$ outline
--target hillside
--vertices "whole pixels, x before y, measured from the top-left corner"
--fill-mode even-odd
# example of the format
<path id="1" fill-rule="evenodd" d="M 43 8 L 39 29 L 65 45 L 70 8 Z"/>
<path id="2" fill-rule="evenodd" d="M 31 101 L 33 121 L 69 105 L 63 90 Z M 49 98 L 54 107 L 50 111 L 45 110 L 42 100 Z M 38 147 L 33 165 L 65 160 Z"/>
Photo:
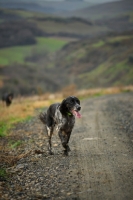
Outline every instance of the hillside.
<path id="1" fill-rule="evenodd" d="M 56 69 L 61 72 L 60 78 L 64 84 L 76 84 L 80 88 L 86 88 L 103 87 L 133 84 L 133 67 L 132 69 L 133 63 L 133 30 L 131 32 L 110 36 L 105 37 L 91 41 L 89 40 L 84 40 L 70 44 L 63 48 L 58 55 L 56 59 L 56 65 L 55 63 Z"/>
<path id="2" fill-rule="evenodd" d="M 133 21 L 132 2 L 128 0 L 131 4 L 125 8 L 123 6 L 125 1 L 108 3 L 111 5 L 119 4 L 119 12 L 115 15 L 109 13 L 109 17 L 100 18 L 100 10 L 99 11 L 99 19 L 91 20 L 87 18 L 71 16 L 67 17 L 63 17 L 55 16 L 38 12 L 31 12 L 23 10 L 9 9 L 0 9 L 0 94 L 6 91 L 13 91 L 16 95 L 20 94 L 24 95 L 35 94 L 41 94 L 45 92 L 54 92 L 62 89 L 62 88 L 74 85 L 78 88 L 91 88 L 126 85 L 133 84 L 133 71 L 132 67 L 133 63 Z M 107 10 L 103 10 L 109 4 L 102 4 L 98 6 L 104 11 L 102 17 Z M 118 11 L 118 6 L 116 6 L 116 10 Z M 98 9 L 97 5 L 94 9 Z"/>
<path id="3" fill-rule="evenodd" d="M 72 17 L 67 18 L 59 17 L 54 17 L 49 15 L 33 12 L 29 12 L 21 10 L 0 9 L 0 33 L 1 31 L 0 38 L 0 47 L 14 46 L 18 45 L 35 44 L 36 42 L 36 38 L 37 36 L 41 36 L 46 37 L 51 36 L 81 39 L 81 38 L 90 37 L 97 37 L 97 36 L 105 34 L 111 31 L 112 30 L 106 26 L 108 25 L 102 25 L 101 27 L 101 23 L 97 24 L 92 21 L 83 19 L 82 18 Z M 128 27 L 128 23 L 127 21 L 127 25 Z"/>
<path id="4" fill-rule="evenodd" d="M 115 86 L 129 85 L 133 83 L 133 31 L 129 32 L 126 32 L 122 34 L 112 35 L 91 40 L 86 39 L 79 41 L 72 42 L 67 44 L 60 50 L 56 53 L 55 51 L 50 53 L 44 51 L 44 52 L 38 54 L 35 52 L 30 56 L 25 57 L 25 62 L 20 64 L 12 64 L 12 65 L 0 68 L 0 72 L 3 82 L 4 88 L 8 89 L 13 90 L 17 93 L 25 94 L 34 93 L 40 93 L 50 91 L 52 92 L 63 89 L 62 88 L 73 84 L 77 86 L 77 89 Z M 53 40 L 51 44 L 56 41 Z M 3 90 L 1 87 L 1 91 Z"/>
<path id="5" fill-rule="evenodd" d="M 18 94 L 25 95 L 38 93 L 39 94 L 48 90 L 51 91 L 57 90 L 59 88 L 58 84 L 58 80 L 55 79 L 53 74 L 53 78 L 51 80 L 51 71 L 49 71 L 53 66 L 54 65 L 48 62 L 53 60 L 55 56 L 55 52 L 65 45 L 68 41 L 64 39 L 54 38 L 37 37 L 36 40 L 36 44 L 32 45 L 17 46 L 5 48 L 1 48 L 0 51 L 0 56 L 1 54 L 0 61 L 0 93 L 2 94 L 3 92 L 10 91 L 14 91 L 14 93 L 18 95 Z"/>
<path id="6" fill-rule="evenodd" d="M 68 11 L 72 11 L 83 8 L 94 5 L 94 3 L 92 3 L 84 1 L 73 1 L 75 0 L 67 1 L 38 1 L 32 0 L 28 1 L 22 0 L 17 1 L 15 0 L 1 0 L 0 5 L 1 8 L 3 8 L 18 9 L 25 10 L 39 12 L 44 13 L 57 15 L 62 15 L 63 13 L 67 13 Z"/>
<path id="7" fill-rule="evenodd" d="M 75 16 L 79 17 L 93 20 L 102 19 L 102 20 L 112 18 L 120 15 L 125 14 L 128 12 L 129 12 L 133 11 L 133 1 L 131 0 L 121 0 L 123 1 L 110 2 L 101 4 L 88 7 L 71 12 L 66 15 L 67 16 Z"/>

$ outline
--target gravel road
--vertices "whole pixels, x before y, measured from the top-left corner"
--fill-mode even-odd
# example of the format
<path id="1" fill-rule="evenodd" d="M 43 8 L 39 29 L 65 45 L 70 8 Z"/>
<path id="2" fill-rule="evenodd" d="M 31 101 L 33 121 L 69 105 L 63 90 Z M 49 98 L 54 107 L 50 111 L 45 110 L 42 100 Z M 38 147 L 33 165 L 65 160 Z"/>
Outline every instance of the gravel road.
<path id="1" fill-rule="evenodd" d="M 89 200 L 133 200 L 133 93 L 122 93 L 124 94 L 110 95 L 101 97 L 83 100 L 81 103 L 82 109 L 82 119 L 77 119 L 70 141 L 70 145 L 71 151 L 69 156 L 64 156 L 62 152 L 62 147 L 56 132 L 52 139 L 54 150 L 54 155 L 48 155 L 47 150 L 47 139 L 43 124 L 39 121 L 37 117 L 33 118 L 30 122 L 17 124 L 13 130 L 15 134 L 20 134 L 23 138 L 24 143 L 20 149 L 21 153 L 29 152 L 27 156 L 19 160 L 16 165 L 8 169 L 11 175 L 10 179 L 6 181 L 2 181 L 0 186 L 1 190 L 1 199 L 5 200 L 7 199 L 14 200 L 21 199 L 30 200 L 41 199 L 54 200 L 58 199 Z"/>

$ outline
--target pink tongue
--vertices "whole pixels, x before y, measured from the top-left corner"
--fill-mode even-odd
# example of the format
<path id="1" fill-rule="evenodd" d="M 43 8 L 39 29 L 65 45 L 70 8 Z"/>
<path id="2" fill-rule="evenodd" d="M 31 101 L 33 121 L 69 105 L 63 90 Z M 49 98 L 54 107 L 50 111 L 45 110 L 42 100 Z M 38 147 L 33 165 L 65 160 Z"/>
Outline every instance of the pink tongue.
<path id="1" fill-rule="evenodd" d="M 74 110 L 73 109 L 73 113 L 77 118 L 81 118 L 81 114 L 78 112 Z"/>

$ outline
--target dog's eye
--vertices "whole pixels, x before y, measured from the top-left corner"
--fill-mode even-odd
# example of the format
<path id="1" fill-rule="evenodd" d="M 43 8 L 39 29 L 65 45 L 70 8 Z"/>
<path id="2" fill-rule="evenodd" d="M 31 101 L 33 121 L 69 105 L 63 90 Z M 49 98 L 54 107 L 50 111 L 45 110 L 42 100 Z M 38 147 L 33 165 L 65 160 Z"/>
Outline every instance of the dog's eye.
<path id="1" fill-rule="evenodd" d="M 70 99 L 72 100 L 69 102 L 73 104 L 74 103 L 74 99 Z"/>
<path id="2" fill-rule="evenodd" d="M 80 101 L 77 100 L 77 102 L 80 106 Z"/>

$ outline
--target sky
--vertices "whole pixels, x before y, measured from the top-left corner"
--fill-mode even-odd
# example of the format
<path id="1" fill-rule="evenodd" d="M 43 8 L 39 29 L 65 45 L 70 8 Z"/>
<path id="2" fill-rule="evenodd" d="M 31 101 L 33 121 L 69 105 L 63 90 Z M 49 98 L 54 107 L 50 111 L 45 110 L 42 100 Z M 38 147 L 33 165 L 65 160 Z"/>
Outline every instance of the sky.
<path id="1" fill-rule="evenodd" d="M 105 2 L 118 1 L 116 0 L 84 0 L 84 1 L 92 3 L 96 3 L 94 2 L 98 3 L 102 3 L 103 2 L 104 3 Z M 66 1 L 64 0 L 40 0 L 43 1 Z"/>
<path id="2" fill-rule="evenodd" d="M 118 0 L 84 0 L 84 1 L 92 3 L 102 3 L 116 1 L 120 1 Z M 44 1 L 66 1 L 64 0 L 38 0 L 43 2 Z"/>

